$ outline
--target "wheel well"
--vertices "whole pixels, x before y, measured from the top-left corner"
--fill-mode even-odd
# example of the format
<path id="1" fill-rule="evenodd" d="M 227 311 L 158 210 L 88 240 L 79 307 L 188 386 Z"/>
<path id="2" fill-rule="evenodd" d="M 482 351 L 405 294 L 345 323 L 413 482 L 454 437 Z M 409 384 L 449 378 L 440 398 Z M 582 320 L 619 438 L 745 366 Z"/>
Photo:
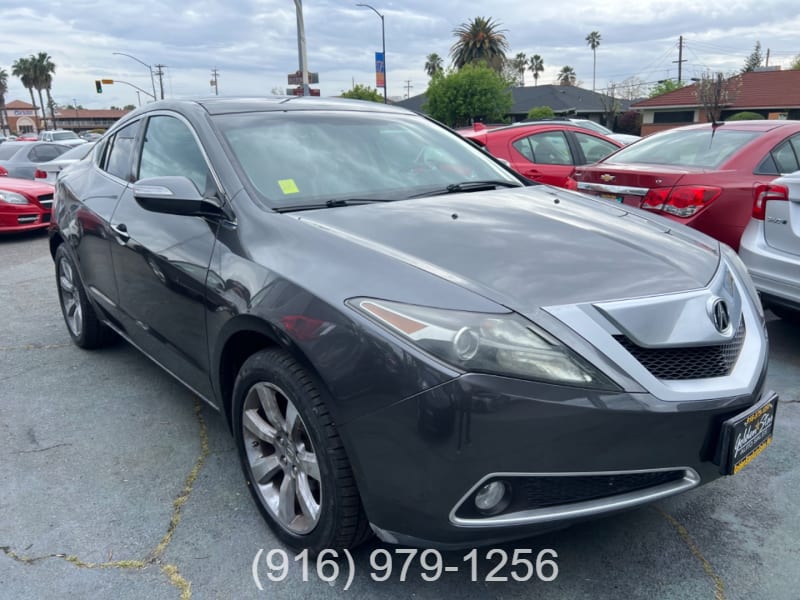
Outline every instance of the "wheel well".
<path id="1" fill-rule="evenodd" d="M 63 243 L 63 239 L 59 233 L 55 233 L 50 237 L 49 242 L 49 246 L 51 257 L 55 259 L 55 254 L 57 249 L 59 245 Z"/>
<path id="2" fill-rule="evenodd" d="M 257 352 L 265 349 L 279 346 L 274 341 L 262 333 L 248 330 L 237 332 L 228 339 L 222 352 L 220 363 L 220 388 L 224 412 L 229 428 L 232 424 L 231 405 L 233 390 L 236 377 L 243 363 L 251 356 Z"/>

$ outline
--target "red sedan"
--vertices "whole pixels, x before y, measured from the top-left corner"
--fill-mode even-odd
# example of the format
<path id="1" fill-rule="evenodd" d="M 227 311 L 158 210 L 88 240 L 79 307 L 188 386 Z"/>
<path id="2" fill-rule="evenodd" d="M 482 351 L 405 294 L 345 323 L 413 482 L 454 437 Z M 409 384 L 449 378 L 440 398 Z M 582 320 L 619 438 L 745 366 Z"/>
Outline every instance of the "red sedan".
<path id="1" fill-rule="evenodd" d="M 750 219 L 754 203 L 776 177 L 800 170 L 800 121 L 776 120 L 725 122 L 714 127 L 709 123 L 676 128 L 649 136 L 594 165 L 579 169 L 574 176 L 579 190 L 604 197 L 616 202 L 657 212 L 671 219 L 699 230 L 737 249 L 743 232 Z"/>
<path id="2" fill-rule="evenodd" d="M 531 180 L 569 189 L 577 188 L 573 177 L 576 166 L 595 162 L 622 147 L 622 143 L 587 129 L 561 122 L 547 122 L 531 124 L 518 124 L 491 129 L 479 125 L 475 130 L 458 132 L 463 136 L 483 146 L 492 155 L 508 162 L 511 168 Z"/>
<path id="3" fill-rule="evenodd" d="M 50 221 L 54 190 L 52 185 L 34 181 L 5 177 L 0 177 L 0 233 L 17 232 L 47 227 Z"/>

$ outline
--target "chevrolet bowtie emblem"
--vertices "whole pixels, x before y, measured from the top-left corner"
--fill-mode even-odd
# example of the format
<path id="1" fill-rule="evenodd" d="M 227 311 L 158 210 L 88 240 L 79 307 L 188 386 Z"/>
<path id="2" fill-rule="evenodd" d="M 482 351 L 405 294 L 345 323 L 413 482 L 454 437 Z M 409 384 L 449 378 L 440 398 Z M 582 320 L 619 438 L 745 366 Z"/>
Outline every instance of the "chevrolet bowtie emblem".
<path id="1" fill-rule="evenodd" d="M 604 174 L 599 177 L 606 183 L 613 181 L 614 181 L 615 177 L 614 175 L 608 174 Z"/>

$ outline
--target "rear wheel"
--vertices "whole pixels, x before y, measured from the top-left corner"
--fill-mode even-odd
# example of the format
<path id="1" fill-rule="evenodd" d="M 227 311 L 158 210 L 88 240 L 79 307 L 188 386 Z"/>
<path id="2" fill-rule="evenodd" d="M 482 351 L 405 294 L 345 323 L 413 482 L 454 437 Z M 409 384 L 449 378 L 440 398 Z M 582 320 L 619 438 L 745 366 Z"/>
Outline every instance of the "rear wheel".
<path id="1" fill-rule="evenodd" d="M 106 345 L 113 337 L 113 332 L 100 321 L 92 305 L 88 300 L 75 264 L 62 243 L 57 249 L 55 254 L 56 276 L 59 300 L 64 320 L 71 338 L 76 345 L 85 349 L 92 349 Z"/>
<path id="2" fill-rule="evenodd" d="M 244 363 L 236 379 L 233 396 L 233 425 L 239 455 L 248 485 L 260 511 L 275 534 L 286 544 L 295 549 L 307 548 L 314 554 L 326 548 L 352 548 L 369 537 L 370 531 L 346 454 L 338 433 L 311 373 L 283 350 L 266 350 L 255 354 Z"/>

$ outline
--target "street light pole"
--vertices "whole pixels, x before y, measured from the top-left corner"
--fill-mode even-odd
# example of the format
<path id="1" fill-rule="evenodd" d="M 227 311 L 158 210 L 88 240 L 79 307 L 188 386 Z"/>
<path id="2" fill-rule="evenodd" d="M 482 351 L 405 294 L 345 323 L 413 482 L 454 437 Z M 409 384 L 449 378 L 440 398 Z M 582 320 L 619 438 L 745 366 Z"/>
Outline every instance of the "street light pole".
<path id="1" fill-rule="evenodd" d="M 386 71 L 386 62 L 385 39 L 385 24 L 384 15 L 372 6 L 365 3 L 358 3 L 356 6 L 368 8 L 377 14 L 381 19 L 382 39 L 383 69 L 383 81 L 384 103 L 388 103 Z"/>
<path id="2" fill-rule="evenodd" d="M 310 96 L 309 83 L 309 78 L 307 64 L 307 58 L 305 34 L 302 7 L 302 0 L 293 0 L 296 8 L 297 30 L 298 44 L 299 66 L 301 72 L 302 80 L 303 96 Z"/>
<path id="3" fill-rule="evenodd" d="M 129 54 L 121 52 L 113 52 L 112 55 L 122 55 L 132 59 L 146 67 L 147 67 L 150 73 L 151 81 L 153 91 L 152 95 L 155 101 L 156 98 L 156 88 L 155 83 L 152 66 Z M 162 94 L 162 100 L 163 98 L 163 92 Z"/>

